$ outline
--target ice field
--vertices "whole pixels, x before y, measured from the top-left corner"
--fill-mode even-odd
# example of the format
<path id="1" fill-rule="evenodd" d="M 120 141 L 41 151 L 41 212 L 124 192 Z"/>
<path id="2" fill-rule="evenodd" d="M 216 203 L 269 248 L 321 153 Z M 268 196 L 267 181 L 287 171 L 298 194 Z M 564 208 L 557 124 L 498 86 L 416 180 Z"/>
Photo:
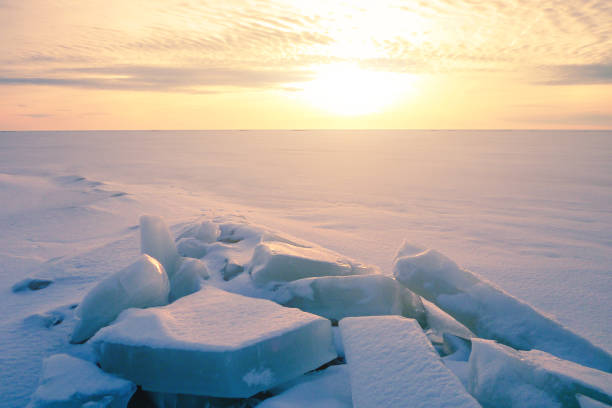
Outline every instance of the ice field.
<path id="1" fill-rule="evenodd" d="M 612 210 L 612 133 L 588 131 L 120 131 L 112 132 L 0 132 L 0 306 L 5 314 L 0 324 L 0 407 L 38 406 L 122 406 L 137 383 L 158 406 L 192 406 L 207 394 L 219 407 L 229 403 L 269 406 L 365 406 L 379 397 L 362 390 L 356 397 L 355 383 L 363 384 L 376 344 L 398 355 L 416 350 L 433 377 L 465 389 L 465 405 L 473 406 L 471 394 L 484 406 L 585 407 L 612 403 Z M 222 366 L 217 391 L 201 390 L 181 379 L 181 361 Z M 114 364 L 116 354 L 156 359 L 174 373 L 172 385 L 152 371 Z M 391 402 L 397 388 L 382 369 L 368 386 L 385 391 Z M 228 335 L 241 316 L 251 316 L 251 329 Z M 100 381 L 80 382 L 78 371 L 88 372 Z M 398 363 L 397 371 L 418 372 L 418 368 Z M 375 332 L 397 331 L 397 340 Z M 352 331 L 347 350 L 342 330 Z M 422 402 L 427 406 L 427 386 L 424 382 Z M 513 386 L 525 392 L 512 394 Z"/>

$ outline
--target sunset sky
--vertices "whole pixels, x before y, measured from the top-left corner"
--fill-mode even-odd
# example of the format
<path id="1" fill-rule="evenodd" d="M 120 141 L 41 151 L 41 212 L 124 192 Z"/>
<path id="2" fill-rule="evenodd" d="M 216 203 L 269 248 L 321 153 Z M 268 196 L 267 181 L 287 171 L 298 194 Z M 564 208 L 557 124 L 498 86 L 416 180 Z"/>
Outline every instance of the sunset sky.
<path id="1" fill-rule="evenodd" d="M 457 1 L 274 1 L 106 0 L 0 0 L 0 129 L 216 129 L 275 128 L 612 128 L 612 2 L 574 0 L 552 1 L 525 0 Z"/>

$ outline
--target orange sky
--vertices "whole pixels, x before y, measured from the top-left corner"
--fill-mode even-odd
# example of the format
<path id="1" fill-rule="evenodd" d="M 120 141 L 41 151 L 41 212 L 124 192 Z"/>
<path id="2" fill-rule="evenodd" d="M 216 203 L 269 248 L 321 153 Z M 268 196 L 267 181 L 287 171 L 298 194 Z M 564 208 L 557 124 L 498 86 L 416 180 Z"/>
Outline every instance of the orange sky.
<path id="1" fill-rule="evenodd" d="M 427 1 L 216 1 L 22 0 L 0 0 L 0 129 L 131 129 L 284 128 L 612 128 L 612 4 L 608 1 L 565 1 L 499 0 L 483 2 L 441 0 Z"/>

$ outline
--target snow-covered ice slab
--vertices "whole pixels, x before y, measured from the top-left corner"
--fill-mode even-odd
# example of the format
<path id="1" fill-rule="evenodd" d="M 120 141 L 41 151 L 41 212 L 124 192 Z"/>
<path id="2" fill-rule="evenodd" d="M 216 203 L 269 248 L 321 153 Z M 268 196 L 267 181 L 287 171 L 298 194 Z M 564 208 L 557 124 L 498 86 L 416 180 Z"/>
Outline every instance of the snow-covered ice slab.
<path id="1" fill-rule="evenodd" d="M 329 320 L 295 309 L 282 307 L 272 301 L 250 298 L 228 292 L 206 285 L 198 292 L 182 298 L 165 307 L 125 311 L 114 324 L 100 331 L 92 340 L 103 369 L 129 379 L 141 386 L 146 390 L 173 393 L 204 395 L 219 397 L 247 397 L 297 377 L 335 358 L 331 327 Z"/>
<path id="2" fill-rule="evenodd" d="M 351 393 L 351 389 L 347 365 L 336 365 L 328 367 L 324 370 L 310 373 L 283 387 L 287 388 L 277 396 L 265 400 L 260 404 L 256 406 L 259 408 L 310 408 L 314 407 L 335 408 L 353 408 Z"/>
<path id="3" fill-rule="evenodd" d="M 104 372 L 93 363 L 64 354 L 56 354 L 44 360 L 41 380 L 39 386 L 33 395 L 28 408 L 80 408 L 84 406 L 91 406 L 113 408 L 125 408 L 136 389 L 136 385 L 128 381 Z"/>
<path id="4" fill-rule="evenodd" d="M 529 305 L 514 297 L 472 272 L 461 268 L 454 262 L 435 250 L 429 250 L 413 255 L 402 255 L 402 249 L 394 264 L 394 276 L 402 283 L 418 294 L 431 301 L 462 323 L 480 337 L 493 339 L 518 349 L 536 349 L 548 352 L 561 358 L 606 371 L 612 372 L 612 356 L 607 352 L 574 333 L 555 321 L 543 315 Z"/>
<path id="5" fill-rule="evenodd" d="M 480 406 L 467 392 L 459 380 L 442 362 L 416 320 L 395 316 L 374 316 L 370 317 L 351 317 L 341 320 L 339 325 L 341 330 L 350 377 L 353 403 L 356 408 L 410 407 L 414 408 L 437 407 L 472 408 Z"/>
<path id="6" fill-rule="evenodd" d="M 296 246 L 282 242 L 263 242 L 255 248 L 249 271 L 255 284 L 261 287 L 272 282 L 287 282 L 309 277 L 332 276 L 340 276 L 377 273 L 377 269 L 353 262 L 334 253 L 320 248 L 311 248 Z"/>
<path id="7" fill-rule="evenodd" d="M 158 261 L 147 255 L 142 255 L 139 260 L 122 270 L 103 280 L 90 291 L 86 295 L 75 311 L 77 322 L 71 337 L 71 342 L 78 343 L 85 341 L 95 334 L 98 330 L 113 321 L 124 309 L 136 307 L 140 308 L 164 305 L 168 303 L 169 287 L 168 277 L 162 266 Z"/>
<path id="8" fill-rule="evenodd" d="M 469 389 L 485 407 L 508 408 L 527 408 L 578 407 L 577 393 L 607 404 L 612 404 L 612 374 L 580 365 L 570 361 L 560 359 L 550 354 L 538 350 L 518 351 L 490 340 L 472 339 L 472 349 L 469 361 Z"/>
<path id="9" fill-rule="evenodd" d="M 283 285 L 277 289 L 275 300 L 288 307 L 296 307 L 302 310 L 332 319 L 339 320 L 345 317 L 358 316 L 387 315 L 398 315 L 414 318 L 425 324 L 425 310 L 420 297 L 409 290 L 392 278 L 382 275 L 373 275 L 333 276 L 300 279 Z"/>

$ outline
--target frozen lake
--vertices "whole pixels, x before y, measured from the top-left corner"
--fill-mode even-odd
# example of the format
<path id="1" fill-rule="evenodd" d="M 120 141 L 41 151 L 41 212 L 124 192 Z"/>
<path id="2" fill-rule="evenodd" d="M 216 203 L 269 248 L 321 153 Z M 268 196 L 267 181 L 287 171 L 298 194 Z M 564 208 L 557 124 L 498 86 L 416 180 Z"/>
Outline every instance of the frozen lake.
<path id="1" fill-rule="evenodd" d="M 17 342 L 35 346 L 15 324 L 19 319 L 79 300 L 87 284 L 127 264 L 139 248 L 133 228 L 142 212 L 162 215 L 172 226 L 202 216 L 231 215 L 297 236 L 391 272 L 392 259 L 403 240 L 436 249 L 546 313 L 593 342 L 612 352 L 612 137 L 612 132 L 580 131 L 107 131 L 103 132 L 0 132 L 0 306 L 9 315 L 0 327 L 1 367 L 23 363 L 27 350 L 10 351 Z M 83 279 L 83 287 L 62 292 L 60 284 L 46 297 L 33 298 L 11 293 L 12 285 L 26 276 L 48 272 L 52 269 L 64 279 Z M 0 393 L 19 406 L 38 377 L 14 371 L 12 385 L 4 375 Z M 98 248 L 106 248 L 103 266 L 94 255 Z M 80 258 L 68 268 L 60 260 Z M 34 367 L 40 366 L 40 356 L 27 361 Z"/>

